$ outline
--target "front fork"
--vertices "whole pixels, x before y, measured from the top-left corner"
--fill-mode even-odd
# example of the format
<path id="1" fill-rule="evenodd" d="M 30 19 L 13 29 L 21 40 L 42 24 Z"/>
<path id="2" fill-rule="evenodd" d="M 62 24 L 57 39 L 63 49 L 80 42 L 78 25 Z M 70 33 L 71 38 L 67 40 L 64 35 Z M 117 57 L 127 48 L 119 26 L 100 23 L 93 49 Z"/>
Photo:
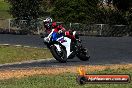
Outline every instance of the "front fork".
<path id="1" fill-rule="evenodd" d="M 56 46 L 57 50 L 57 51 L 61 51 L 60 45 L 54 44 Z"/>

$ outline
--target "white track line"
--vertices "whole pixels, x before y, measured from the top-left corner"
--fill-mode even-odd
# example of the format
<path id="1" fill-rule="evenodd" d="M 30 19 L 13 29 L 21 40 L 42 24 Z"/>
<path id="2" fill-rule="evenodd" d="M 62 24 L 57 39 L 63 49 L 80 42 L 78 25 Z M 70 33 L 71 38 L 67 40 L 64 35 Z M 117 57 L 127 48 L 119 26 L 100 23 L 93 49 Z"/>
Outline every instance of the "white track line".
<path id="1" fill-rule="evenodd" d="M 33 47 L 29 46 L 19 45 L 20 44 L 16 45 L 6 44 L 0 44 L 0 46 L 12 46 L 19 47 L 32 48 L 39 48 L 37 47 Z"/>

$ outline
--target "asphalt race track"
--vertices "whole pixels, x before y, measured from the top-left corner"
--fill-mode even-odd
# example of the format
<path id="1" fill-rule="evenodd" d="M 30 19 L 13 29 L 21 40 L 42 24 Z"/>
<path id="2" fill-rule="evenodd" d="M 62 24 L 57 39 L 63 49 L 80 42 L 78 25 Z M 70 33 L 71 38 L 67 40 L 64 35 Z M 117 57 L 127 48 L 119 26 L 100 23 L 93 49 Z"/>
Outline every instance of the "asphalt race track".
<path id="1" fill-rule="evenodd" d="M 86 61 L 86 62 L 81 61 L 77 58 L 75 58 L 70 60 L 69 59 L 67 63 L 59 63 L 55 60 L 54 59 L 48 60 L 42 60 L 30 62 L 26 62 L 21 64 L 16 64 L 4 65 L 0 65 L 0 69 L 13 68 L 19 68 L 40 67 L 44 67 L 48 66 L 53 67 L 62 66 L 68 66 L 85 65 L 98 65 L 117 64 L 121 64 L 132 63 L 132 37 L 88 37 L 85 36 L 81 37 L 83 44 L 89 50 L 91 58 L 90 57 L 90 61 Z M 16 35 L 0 34 L 0 44 L 7 44 L 18 45 L 22 45 L 36 47 L 45 48 L 44 44 L 43 43 L 43 39 L 39 37 L 41 36 L 35 35 Z"/>

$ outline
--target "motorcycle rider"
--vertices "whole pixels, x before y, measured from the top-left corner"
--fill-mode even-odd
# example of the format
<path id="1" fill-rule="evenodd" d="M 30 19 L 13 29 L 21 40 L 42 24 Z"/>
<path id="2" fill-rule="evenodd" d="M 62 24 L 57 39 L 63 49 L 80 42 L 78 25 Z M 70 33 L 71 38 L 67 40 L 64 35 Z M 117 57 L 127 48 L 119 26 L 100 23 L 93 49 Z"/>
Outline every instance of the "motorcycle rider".
<path id="1" fill-rule="evenodd" d="M 57 25 L 57 23 L 56 22 L 52 22 L 52 20 L 49 16 L 48 18 L 45 19 L 47 20 L 43 20 L 44 24 L 44 26 L 46 29 L 46 31 L 44 32 L 46 32 L 48 36 L 44 38 L 44 42 L 45 40 L 47 43 L 52 35 L 52 41 L 56 41 L 59 37 L 63 36 L 63 34 L 67 37 L 68 37 L 73 41 L 75 41 L 75 37 L 76 31 L 66 31 L 66 30 L 62 25 L 61 23 L 61 25 Z M 51 30 L 52 30 L 52 31 L 51 32 Z"/>
<path id="2" fill-rule="evenodd" d="M 52 27 L 52 19 L 49 17 L 44 20 L 43 21 L 44 27 L 46 30 L 45 31 L 46 35 L 50 34 Z"/>

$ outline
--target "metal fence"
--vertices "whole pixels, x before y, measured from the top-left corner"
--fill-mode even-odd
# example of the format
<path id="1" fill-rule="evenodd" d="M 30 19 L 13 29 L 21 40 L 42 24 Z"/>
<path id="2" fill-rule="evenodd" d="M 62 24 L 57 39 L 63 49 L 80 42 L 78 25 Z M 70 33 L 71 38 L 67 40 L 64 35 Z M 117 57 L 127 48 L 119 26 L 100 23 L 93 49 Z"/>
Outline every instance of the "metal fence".
<path id="1" fill-rule="evenodd" d="M 81 35 L 92 36 L 97 36 L 112 37 L 117 37 L 128 36 L 132 36 L 132 26 L 130 25 L 116 25 L 102 24 L 84 24 L 74 23 L 70 23 L 68 27 L 67 24 L 65 27 L 68 29 L 72 29 L 78 31 Z"/>
<path id="2" fill-rule="evenodd" d="M 100 24 L 89 24 L 73 23 L 68 23 L 58 22 L 58 24 L 63 24 L 63 25 L 67 30 L 71 29 L 69 30 L 76 30 L 80 35 L 93 36 L 109 36 L 107 37 L 111 36 L 115 37 L 128 36 L 132 36 L 132 26 L 130 25 L 116 25 Z M 41 19 L 33 20 L 20 20 L 8 19 L 4 20 L 6 19 L 0 19 L 0 33 L 8 33 L 25 34 L 30 34 L 30 33 L 34 34 L 38 34 L 43 33 L 45 29 L 44 29 L 42 20 Z"/>
<path id="3" fill-rule="evenodd" d="M 23 34 L 31 34 L 29 33 L 36 34 L 40 34 L 41 31 L 43 31 L 43 26 L 42 21 L 38 20 L 40 19 L 36 20 L 29 20 L 31 21 L 27 20 L 23 20 L 9 19 L 0 19 L 0 33 L 8 33 Z"/>
<path id="4" fill-rule="evenodd" d="M 0 27 L 1 31 L 3 28 L 4 30 L 9 29 L 10 24 L 9 23 L 9 19 L 5 20 L 6 19 L 0 19 Z"/>

